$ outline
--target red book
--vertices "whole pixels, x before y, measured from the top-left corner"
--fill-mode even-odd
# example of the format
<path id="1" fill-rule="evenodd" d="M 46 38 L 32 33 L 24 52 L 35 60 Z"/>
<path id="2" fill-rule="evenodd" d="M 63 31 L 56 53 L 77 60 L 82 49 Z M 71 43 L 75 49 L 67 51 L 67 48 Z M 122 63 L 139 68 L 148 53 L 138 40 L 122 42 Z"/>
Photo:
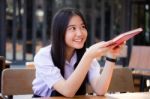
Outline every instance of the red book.
<path id="1" fill-rule="evenodd" d="M 128 40 L 132 38 L 142 32 L 144 30 L 142 28 L 138 28 L 136 29 L 123 33 L 112 39 L 113 43 L 110 45 L 114 45 L 117 46 L 123 43 L 123 42 Z"/>

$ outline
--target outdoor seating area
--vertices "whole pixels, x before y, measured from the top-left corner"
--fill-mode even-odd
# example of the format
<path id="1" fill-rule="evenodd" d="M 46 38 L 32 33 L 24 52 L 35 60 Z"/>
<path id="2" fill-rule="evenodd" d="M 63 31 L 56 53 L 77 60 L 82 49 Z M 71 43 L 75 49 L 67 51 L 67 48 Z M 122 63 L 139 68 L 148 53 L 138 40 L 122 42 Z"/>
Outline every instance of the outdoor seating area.
<path id="1" fill-rule="evenodd" d="M 33 94 L 32 91 L 32 80 L 34 79 L 35 75 L 35 69 L 32 64 L 32 68 L 27 66 L 28 67 L 17 69 L 9 68 L 5 69 L 2 71 L 1 86 L 1 92 L 3 97 L 7 97 L 11 98 L 16 95 L 28 95 Z M 114 93 L 118 92 L 122 93 L 129 92 L 139 92 L 134 88 L 138 86 L 137 85 L 135 86 L 134 82 L 132 81 L 136 79 L 134 78 L 133 80 L 134 75 L 134 74 L 131 70 L 131 69 L 123 67 L 119 67 L 114 69 L 113 75 L 110 86 L 108 90 L 108 93 Z M 90 86 L 88 86 L 87 89 L 87 94 L 93 94 L 93 92 Z M 140 84 L 139 86 L 141 86 Z"/>
<path id="2" fill-rule="evenodd" d="M 119 66 L 114 69 L 113 75 L 110 86 L 109 85 L 108 93 L 114 93 L 118 92 L 122 93 L 129 92 L 145 92 L 149 91 L 149 86 L 147 86 L 147 80 L 150 80 L 149 61 L 144 61 L 145 63 L 144 62 L 143 64 L 141 59 L 150 59 L 149 56 L 150 47 L 138 46 L 133 46 L 131 55 L 129 67 L 121 67 Z M 18 68 L 16 69 L 11 67 L 10 69 L 8 62 L 6 66 L 6 61 L 4 57 L 0 57 L 0 63 L 3 68 L 1 68 L 1 92 L 3 97 L 7 97 L 11 98 L 16 95 L 27 95 L 32 94 L 32 80 L 34 79 L 35 75 L 35 66 L 34 62 L 26 62 L 26 66 L 23 67 L 25 68 Z M 93 94 L 93 92 L 90 86 L 87 85 L 87 94 Z M 145 67 L 144 63 L 145 64 L 147 65 Z M 23 82 L 23 87 L 22 85 Z M 141 58 L 142 57 L 144 58 Z"/>
<path id="3" fill-rule="evenodd" d="M 44 95 L 44 99 L 135 99 L 150 99 L 150 0 L 0 0 L 0 99 L 41 99 L 39 98 Z"/>

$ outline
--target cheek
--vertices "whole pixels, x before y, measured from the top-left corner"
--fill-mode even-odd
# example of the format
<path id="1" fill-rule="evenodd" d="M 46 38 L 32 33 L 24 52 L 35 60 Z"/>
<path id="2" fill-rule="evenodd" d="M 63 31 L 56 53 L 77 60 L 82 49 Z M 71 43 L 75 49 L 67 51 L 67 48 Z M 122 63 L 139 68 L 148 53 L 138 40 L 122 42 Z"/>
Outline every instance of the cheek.
<path id="1" fill-rule="evenodd" d="M 86 40 L 88 35 L 87 30 L 84 35 L 85 35 L 85 40 Z"/>
<path id="2" fill-rule="evenodd" d="M 65 38 L 65 42 L 67 43 L 68 42 L 72 39 L 73 35 L 69 34 L 71 33 L 66 33 Z"/>

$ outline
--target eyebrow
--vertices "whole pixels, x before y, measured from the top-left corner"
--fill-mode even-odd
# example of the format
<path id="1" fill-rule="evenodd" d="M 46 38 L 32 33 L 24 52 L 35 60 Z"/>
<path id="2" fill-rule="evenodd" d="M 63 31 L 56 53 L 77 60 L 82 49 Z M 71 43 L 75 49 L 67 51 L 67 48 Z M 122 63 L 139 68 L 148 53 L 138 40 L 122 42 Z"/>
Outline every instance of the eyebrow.
<path id="1" fill-rule="evenodd" d="M 72 27 L 76 25 L 74 25 L 69 25 L 66 27 Z"/>
<path id="2" fill-rule="evenodd" d="M 72 27 L 77 25 L 69 25 L 66 27 Z M 83 22 L 81 25 L 85 25 Z"/>

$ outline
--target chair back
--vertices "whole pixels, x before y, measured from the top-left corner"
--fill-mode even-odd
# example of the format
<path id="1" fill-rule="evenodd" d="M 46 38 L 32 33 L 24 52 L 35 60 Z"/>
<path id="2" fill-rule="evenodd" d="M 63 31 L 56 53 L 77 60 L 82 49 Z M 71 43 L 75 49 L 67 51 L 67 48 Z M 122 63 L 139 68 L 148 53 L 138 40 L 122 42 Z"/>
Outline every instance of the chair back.
<path id="1" fill-rule="evenodd" d="M 31 94 L 33 93 L 32 88 L 32 82 L 35 77 L 35 69 L 15 69 L 9 68 L 4 70 L 3 70 L 2 74 L 1 85 L 1 92 L 3 97 L 7 96 L 16 95 Z"/>
<path id="2" fill-rule="evenodd" d="M 148 70 L 149 69 L 150 71 L 150 47 L 148 46 L 134 46 L 133 45 L 132 50 L 131 56 L 129 64 L 129 68 L 138 69 Z"/>
<path id="3" fill-rule="evenodd" d="M 35 69 L 35 65 L 33 61 L 29 62 L 26 62 L 26 68 L 29 69 Z"/>
<path id="4" fill-rule="evenodd" d="M 116 68 L 114 69 L 112 77 L 108 91 L 109 92 L 134 92 L 134 87 L 132 73 L 130 69 L 122 67 L 123 68 Z"/>
<path id="5" fill-rule="evenodd" d="M 2 71 L 4 69 L 5 65 L 5 58 L 2 56 L 0 56 L 0 70 Z"/>
<path id="6" fill-rule="evenodd" d="M 5 57 L 1 56 L 0 57 L 0 86 L 1 84 L 1 77 L 3 69 L 5 69 Z M 1 90 L 1 85 L 0 88 Z M 1 91 L 0 90 L 0 92 L 1 92 Z"/>

